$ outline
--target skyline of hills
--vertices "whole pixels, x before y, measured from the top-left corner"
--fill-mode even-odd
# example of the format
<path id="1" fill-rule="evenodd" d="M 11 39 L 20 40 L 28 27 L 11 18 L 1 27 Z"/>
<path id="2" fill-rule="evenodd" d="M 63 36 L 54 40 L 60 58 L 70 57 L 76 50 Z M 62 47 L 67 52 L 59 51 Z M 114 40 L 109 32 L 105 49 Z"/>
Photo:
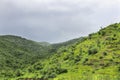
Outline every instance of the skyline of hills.
<path id="1" fill-rule="evenodd" d="M 24 80 L 28 78 L 36 79 L 49 80 L 91 80 L 102 80 L 100 79 L 107 80 L 119 80 L 120 78 L 120 58 L 119 60 L 120 54 L 120 27 L 120 23 L 116 23 L 108 26 L 104 28 L 101 28 L 98 32 L 89 34 L 88 36 L 82 37 L 67 41 L 62 43 L 52 44 L 45 42 L 37 42 L 23 38 L 18 36 L 8 35 L 4 36 L 0 36 L 0 79 L 5 80 L 20 80 L 20 79 Z"/>

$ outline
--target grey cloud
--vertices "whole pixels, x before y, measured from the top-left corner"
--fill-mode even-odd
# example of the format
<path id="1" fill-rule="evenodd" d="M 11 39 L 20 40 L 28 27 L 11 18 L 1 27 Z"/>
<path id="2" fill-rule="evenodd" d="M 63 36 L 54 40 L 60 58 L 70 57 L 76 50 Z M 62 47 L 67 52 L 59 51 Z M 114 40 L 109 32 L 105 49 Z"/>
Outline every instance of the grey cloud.
<path id="1" fill-rule="evenodd" d="M 120 15 L 120 8 L 118 0 L 116 2 L 112 3 L 114 1 L 110 0 L 109 0 L 110 4 L 105 2 L 102 0 L 101 2 L 96 0 L 91 0 L 91 2 L 88 1 L 90 0 L 83 0 L 85 1 L 80 0 L 76 0 L 74 3 L 72 0 L 67 1 L 69 0 L 62 1 L 64 0 L 59 1 L 53 0 L 46 0 L 42 2 L 41 0 L 31 0 L 31 2 L 27 0 L 17 0 L 19 1 L 13 0 L 1 0 L 0 3 L 0 34 L 13 34 L 18 35 L 31 39 L 38 41 L 58 42 L 64 41 L 70 39 L 77 37 L 83 36 L 87 35 L 92 32 L 95 32 L 100 29 L 101 26 L 104 26 L 115 22 L 120 21 L 120 19 L 118 18 Z"/>

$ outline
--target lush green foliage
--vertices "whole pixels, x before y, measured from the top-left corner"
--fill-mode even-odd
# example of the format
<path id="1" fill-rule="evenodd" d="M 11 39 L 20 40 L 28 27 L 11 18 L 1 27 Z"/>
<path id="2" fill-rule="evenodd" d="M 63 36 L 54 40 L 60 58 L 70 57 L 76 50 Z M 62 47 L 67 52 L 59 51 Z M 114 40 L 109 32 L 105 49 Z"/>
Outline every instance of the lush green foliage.
<path id="1" fill-rule="evenodd" d="M 59 45 L 53 45 L 45 46 L 46 49 L 41 49 L 47 51 L 45 56 L 46 56 L 49 54 L 47 53 L 54 54 L 49 57 L 44 57 L 42 56 L 44 59 L 39 58 L 39 59 L 35 57 L 42 57 L 40 56 L 44 54 L 39 51 L 36 53 L 32 51 L 36 51 L 31 49 L 31 47 L 28 46 L 32 42 L 24 44 L 25 48 L 28 48 L 24 50 L 23 46 L 21 47 L 19 47 L 18 44 L 21 45 L 20 42 L 17 42 L 13 45 L 15 45 L 15 47 L 10 48 L 11 46 L 12 44 L 5 42 L 6 44 L 3 45 L 3 44 L 5 40 L 0 40 L 0 51 L 1 49 L 0 57 L 1 73 L 1 79 L 5 80 L 5 78 L 9 80 L 14 80 L 18 79 L 23 78 L 23 80 L 26 78 L 32 78 L 36 79 L 39 78 L 42 80 L 120 80 L 120 58 L 119 60 L 120 54 L 120 23 L 116 23 L 116 24 L 109 25 L 108 27 L 102 29 L 96 33 L 93 33 L 88 36 L 81 39 L 76 40 L 71 43 L 63 43 L 62 46 L 58 44 Z M 18 48 L 19 49 L 25 52 L 24 54 L 23 52 L 21 59 L 19 59 L 20 57 L 20 55 L 16 56 L 17 53 L 18 55 L 18 52 L 15 52 L 17 49 L 16 45 Z M 36 54 L 34 58 L 29 58 L 27 59 L 23 57 L 34 56 L 32 53 Z M 10 53 L 6 52 L 9 48 L 11 49 L 7 51 L 11 52 L 13 49 L 14 54 Z M 27 49 L 30 49 L 30 52 L 31 53 L 26 53 Z M 37 44 L 32 47 L 37 46 L 34 48 L 38 48 Z M 27 60 L 29 62 L 27 65 L 23 63 L 27 63 Z M 23 65 L 23 68 L 19 68 L 19 67 Z M 3 66 L 8 67 L 8 68 L 3 68 Z M 18 66 L 14 68 L 14 65 L 16 65 Z M 3 57 L 3 53 L 7 55 L 5 55 Z M 35 63 L 31 62 L 35 60 Z M 6 58 L 5 57 L 5 56 L 10 56 Z M 8 44 L 7 45 L 7 46 L 4 45 Z M 13 56 L 13 58 L 10 57 Z M 3 39 L 5 38 L 0 38 Z M 14 42 L 17 40 L 13 41 Z M 28 60 L 30 59 L 31 61 Z M 23 60 L 21 61 L 20 61 L 19 60 Z M 20 62 L 21 62 L 21 64 L 19 63 Z M 18 59 L 18 63 L 17 62 Z"/>
<path id="2" fill-rule="evenodd" d="M 0 76 L 6 77 L 21 76 L 22 74 L 20 73 L 22 69 L 28 66 L 28 65 L 32 65 L 33 64 L 39 60 L 44 58 L 48 56 L 49 56 L 48 52 L 50 48 L 49 46 L 45 47 L 47 46 L 43 46 L 33 41 L 29 40 L 27 40 L 24 38 L 19 37 L 15 36 L 5 35 L 7 36 L 0 36 Z"/>

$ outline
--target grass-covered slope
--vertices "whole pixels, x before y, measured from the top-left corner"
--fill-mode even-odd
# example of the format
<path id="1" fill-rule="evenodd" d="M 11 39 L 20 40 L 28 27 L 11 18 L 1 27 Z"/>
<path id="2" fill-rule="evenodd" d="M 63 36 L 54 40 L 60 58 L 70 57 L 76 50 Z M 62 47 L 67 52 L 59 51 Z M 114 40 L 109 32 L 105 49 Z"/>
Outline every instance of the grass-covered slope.
<path id="1" fill-rule="evenodd" d="M 89 34 L 89 36 L 78 39 L 72 40 L 72 42 L 65 43 L 52 45 L 47 46 L 45 45 L 28 40 L 19 37 L 9 36 L 1 36 L 0 39 L 0 66 L 0 79 L 3 80 L 17 80 L 15 79 L 22 80 L 26 80 L 27 78 L 31 79 L 36 80 L 40 77 L 40 80 L 120 80 L 120 23 L 116 23 L 108 26 L 106 28 L 102 28 L 101 30 L 96 33 Z M 41 55 L 43 58 L 45 59 L 41 59 Z M 45 57 L 49 55 L 50 55 L 49 57 Z M 18 66 L 16 68 L 15 64 L 16 65 Z M 39 60 L 39 61 L 36 60 L 40 59 Z M 45 53 L 47 54 L 42 54 Z M 54 54 L 52 55 L 49 54 Z M 27 65 L 25 64 L 28 63 Z M 23 68 L 18 68 L 21 67 Z"/>
<path id="2" fill-rule="evenodd" d="M 24 78 L 41 78 L 41 80 L 120 80 L 120 24 L 118 23 L 110 25 L 109 26 L 100 30 L 99 32 L 91 34 L 87 37 L 83 37 L 85 38 L 81 41 L 78 41 L 77 43 L 70 45 L 66 47 L 62 47 L 51 57 L 50 58 L 43 61 L 38 62 L 31 66 L 26 69 L 26 70 L 21 77 L 20 75 L 19 77 Z"/>

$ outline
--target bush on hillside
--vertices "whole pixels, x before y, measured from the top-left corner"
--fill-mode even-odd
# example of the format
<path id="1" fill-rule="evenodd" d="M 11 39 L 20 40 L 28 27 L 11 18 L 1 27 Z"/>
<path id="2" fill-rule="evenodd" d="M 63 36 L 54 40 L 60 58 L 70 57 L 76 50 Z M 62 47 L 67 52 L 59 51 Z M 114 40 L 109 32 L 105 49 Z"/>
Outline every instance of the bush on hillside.
<path id="1" fill-rule="evenodd" d="M 104 31 L 99 31 L 98 34 L 102 36 L 105 36 L 106 34 L 106 32 Z"/>
<path id="2" fill-rule="evenodd" d="M 98 49 L 94 47 L 92 49 L 91 47 L 88 51 L 88 53 L 89 55 L 98 53 Z"/>

